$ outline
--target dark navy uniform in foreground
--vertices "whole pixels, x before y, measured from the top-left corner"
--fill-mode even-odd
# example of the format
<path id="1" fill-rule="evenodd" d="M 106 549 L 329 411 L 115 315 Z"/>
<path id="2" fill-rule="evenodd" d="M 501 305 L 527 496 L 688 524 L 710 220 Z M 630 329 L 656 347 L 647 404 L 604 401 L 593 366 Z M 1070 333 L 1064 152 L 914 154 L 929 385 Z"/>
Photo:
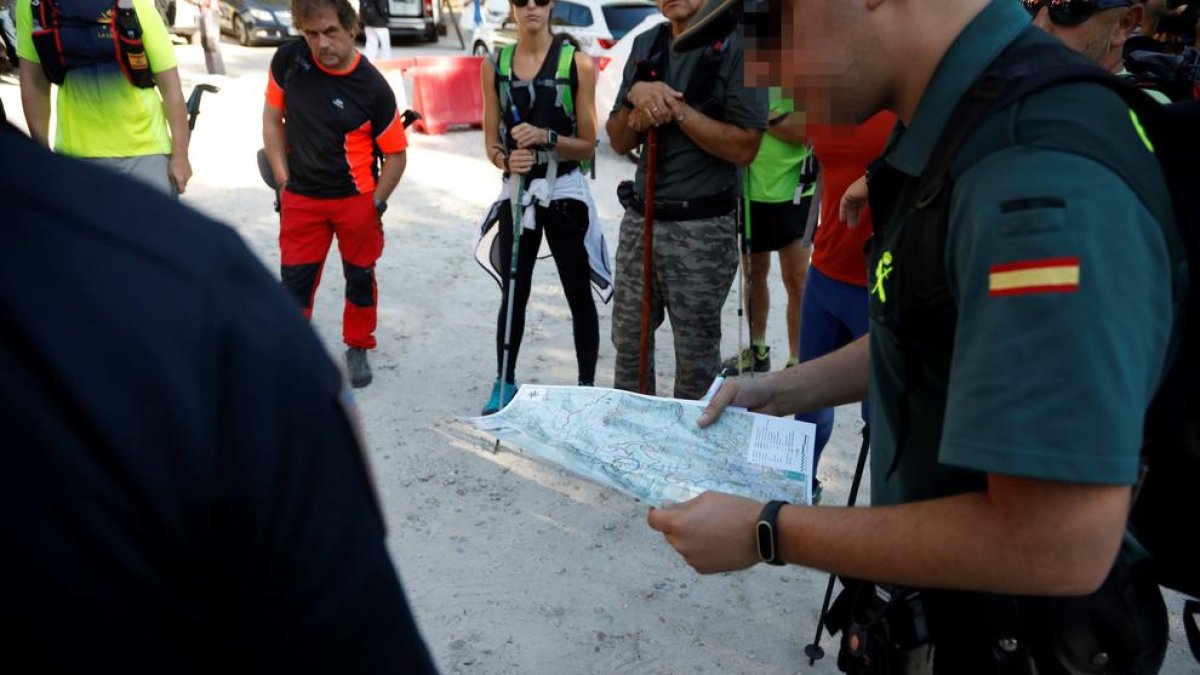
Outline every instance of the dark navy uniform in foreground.
<path id="1" fill-rule="evenodd" d="M 7 125 L 0 124 L 0 198 L 4 206 L 0 235 L 0 560 L 0 660 L 36 672 L 258 672 L 433 673 L 384 543 L 384 525 L 347 411 L 342 378 L 289 297 L 231 231 L 134 182 L 42 150 Z"/>

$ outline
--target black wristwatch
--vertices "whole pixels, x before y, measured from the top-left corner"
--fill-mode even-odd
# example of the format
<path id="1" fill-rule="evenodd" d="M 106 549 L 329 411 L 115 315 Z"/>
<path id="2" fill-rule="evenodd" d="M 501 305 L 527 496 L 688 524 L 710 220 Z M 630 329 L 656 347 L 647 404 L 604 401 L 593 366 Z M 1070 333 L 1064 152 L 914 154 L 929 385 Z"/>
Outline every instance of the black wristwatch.
<path id="1" fill-rule="evenodd" d="M 559 135 L 556 131 L 552 129 L 547 129 L 547 143 L 548 147 L 552 149 L 556 147 L 559 139 Z"/>
<path id="2" fill-rule="evenodd" d="M 385 213 L 388 207 L 387 202 L 377 197 L 374 197 L 374 202 L 377 213 L 381 216 Z"/>
<path id="3" fill-rule="evenodd" d="M 777 518 L 780 508 L 789 503 L 782 501 L 771 501 L 766 504 L 760 513 L 756 526 L 756 538 L 758 554 L 762 562 L 772 565 L 780 566 L 785 564 L 781 558 L 778 543 L 779 539 L 778 535 Z"/>

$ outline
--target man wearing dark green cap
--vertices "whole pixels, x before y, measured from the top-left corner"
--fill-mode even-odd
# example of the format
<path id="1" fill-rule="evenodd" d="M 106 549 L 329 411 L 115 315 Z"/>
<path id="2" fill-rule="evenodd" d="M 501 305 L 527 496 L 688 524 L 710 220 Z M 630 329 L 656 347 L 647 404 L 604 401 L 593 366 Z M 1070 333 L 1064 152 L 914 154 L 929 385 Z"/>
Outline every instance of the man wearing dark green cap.
<path id="1" fill-rule="evenodd" d="M 799 564 L 877 583 L 882 590 L 847 598 L 852 614 L 832 627 L 845 629 L 842 656 L 854 672 L 885 672 L 862 668 L 864 653 L 900 666 L 890 672 L 924 672 L 943 673 L 1154 673 L 1161 666 L 1166 640 L 1165 608 L 1137 543 L 1124 532 L 1137 475 L 1144 416 L 1165 371 L 1186 277 L 1160 167 L 1124 101 L 1103 86 L 1083 83 L 1055 86 L 987 116 L 956 154 L 951 192 L 938 213 L 949 229 L 940 256 L 922 270 L 932 244 L 917 240 L 918 187 L 957 103 L 1007 48 L 1049 41 L 1017 0 L 781 0 L 749 4 L 746 17 L 748 82 L 783 85 L 817 123 L 860 123 L 882 108 L 896 112 L 901 124 L 868 178 L 877 231 L 869 260 L 871 322 L 869 335 L 823 358 L 759 379 L 727 382 L 700 419 L 707 427 L 728 404 L 777 415 L 871 398 L 871 507 L 854 509 L 768 504 L 714 492 L 649 514 L 649 522 L 701 573 L 743 569 L 759 562 Z M 906 290 L 928 279 L 930 269 L 948 285 L 938 322 L 913 323 L 910 301 Z M 1146 177 L 1135 189 L 1106 165 L 1050 145 L 1070 134 L 1120 157 L 1132 176 Z M 714 2 L 675 44 L 687 49 L 744 4 Z M 886 599 L 892 601 L 886 622 L 894 629 L 907 617 L 911 631 L 879 640 L 870 618 Z"/>

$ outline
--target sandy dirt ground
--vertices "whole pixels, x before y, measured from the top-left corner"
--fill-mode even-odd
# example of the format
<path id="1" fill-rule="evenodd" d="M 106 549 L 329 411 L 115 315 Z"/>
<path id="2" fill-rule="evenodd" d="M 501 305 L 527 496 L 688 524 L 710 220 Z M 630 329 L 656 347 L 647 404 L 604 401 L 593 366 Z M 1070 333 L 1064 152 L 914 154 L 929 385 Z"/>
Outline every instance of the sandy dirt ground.
<path id="1" fill-rule="evenodd" d="M 477 414 L 488 395 L 495 370 L 493 333 L 500 295 L 494 281 L 476 266 L 471 254 L 476 222 L 500 189 L 500 176 L 483 157 L 481 131 L 460 129 L 441 136 L 410 135 L 409 168 L 384 219 L 387 243 L 378 267 L 379 303 L 378 349 L 371 354 L 375 383 L 358 393 L 373 467 L 390 528 L 389 543 L 422 631 L 443 672 L 534 675 L 646 673 L 777 674 L 836 672 L 834 640 L 823 638 L 830 655 L 810 668 L 802 650 L 812 639 L 827 576 L 810 570 L 758 567 L 742 573 L 698 576 L 645 523 L 647 506 L 521 456 L 508 447 L 493 455 L 490 443 L 456 419 Z M 185 93 L 197 82 L 214 82 L 223 91 L 206 97 L 192 142 L 193 179 L 182 202 L 234 227 L 269 269 L 278 270 L 277 221 L 271 194 L 259 181 L 254 159 L 260 140 L 262 97 L 271 48 L 243 48 L 226 41 L 223 51 L 229 77 L 205 76 L 200 46 L 177 47 Z M 572 384 L 577 380 L 569 314 L 551 260 L 537 266 L 518 376 L 523 383 Z M 842 408 L 821 469 L 827 505 L 845 501 L 853 473 L 861 423 L 855 406 Z M 616 182 L 632 176 L 633 164 L 603 148 L 593 189 L 610 246 L 614 251 L 620 210 L 615 197 Z M 341 360 L 340 322 L 343 284 L 333 252 L 318 295 L 313 323 L 335 359 Z M 786 359 L 785 291 L 774 277 L 769 338 L 779 368 Z M 1164 673 L 1200 673 L 1186 653 L 1178 618 L 1179 598 L 1171 598 L 1173 643 Z M 611 306 L 600 306 L 601 340 L 598 385 L 611 385 L 613 352 L 609 338 Z M 666 325 L 659 333 L 658 391 L 669 393 L 674 374 Z M 737 347 L 736 295 L 732 291 L 724 313 L 724 354 Z M 396 44 L 397 55 L 452 52 L 458 45 L 452 34 L 435 47 Z M 0 94 L 11 119 L 22 125 L 17 86 L 5 79 Z"/>

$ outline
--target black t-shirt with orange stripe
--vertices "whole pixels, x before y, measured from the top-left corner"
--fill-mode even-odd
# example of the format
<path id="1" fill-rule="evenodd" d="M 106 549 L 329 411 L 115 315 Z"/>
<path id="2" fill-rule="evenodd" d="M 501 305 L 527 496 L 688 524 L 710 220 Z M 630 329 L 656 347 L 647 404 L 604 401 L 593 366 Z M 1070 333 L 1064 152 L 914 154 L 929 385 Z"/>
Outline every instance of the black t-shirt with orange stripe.
<path id="1" fill-rule="evenodd" d="M 375 67 L 358 55 L 348 71 L 332 72 L 315 61 L 306 43 L 298 40 L 279 47 L 272 60 L 266 95 L 268 104 L 284 111 L 289 173 L 288 189 L 298 194 L 320 198 L 338 198 L 373 192 L 378 175 L 376 153 L 388 154 L 401 152 L 407 148 L 407 139 L 391 87 Z"/>

